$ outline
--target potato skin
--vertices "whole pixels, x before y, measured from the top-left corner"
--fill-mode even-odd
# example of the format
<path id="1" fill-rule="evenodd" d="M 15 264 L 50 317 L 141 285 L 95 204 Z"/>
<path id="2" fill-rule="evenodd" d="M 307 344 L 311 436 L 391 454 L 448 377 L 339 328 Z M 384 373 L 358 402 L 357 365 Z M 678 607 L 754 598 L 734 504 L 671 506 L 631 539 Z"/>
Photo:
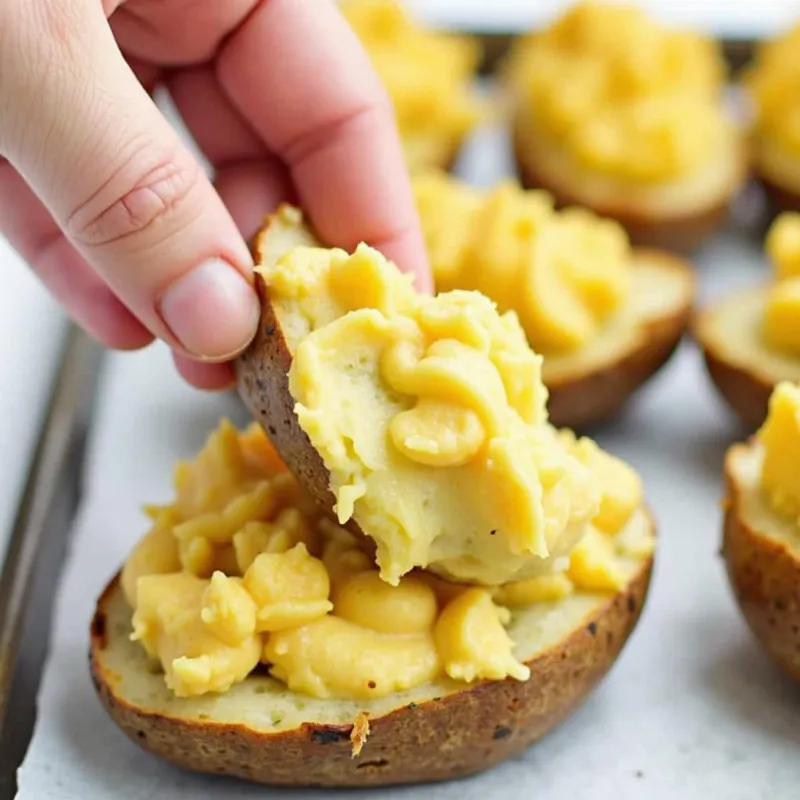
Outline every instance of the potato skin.
<path id="1" fill-rule="evenodd" d="M 555 186 L 543 177 L 516 130 L 513 135 L 513 148 L 518 172 L 522 185 L 529 189 L 545 189 L 554 196 L 556 207 L 581 206 L 591 208 L 596 214 L 614 219 L 625 228 L 633 245 L 658 249 L 685 255 L 692 253 L 721 225 L 727 215 L 728 207 L 736 188 L 732 186 L 730 192 L 711 207 L 701 212 L 658 218 L 624 202 L 591 206 L 581 200 L 579 192 L 573 193 L 564 185 Z M 745 168 L 743 156 L 742 175 Z"/>
<path id="2" fill-rule="evenodd" d="M 609 670 L 638 621 L 646 596 L 652 569 L 652 559 L 644 563 L 624 591 L 614 596 L 583 626 L 528 662 L 532 675 L 526 683 L 511 680 L 480 683 L 441 698 L 402 707 L 370 721 L 370 734 L 359 757 L 352 758 L 351 725 L 335 726 L 307 724 L 293 730 L 276 733 L 261 733 L 245 726 L 172 718 L 133 706 L 115 692 L 114 683 L 104 672 L 102 655 L 108 633 L 104 605 L 115 585 L 112 581 L 99 601 L 91 629 L 90 665 L 93 682 L 99 698 L 117 725 L 140 747 L 175 764 L 197 772 L 228 775 L 263 784 L 289 786 L 358 787 L 443 781 L 481 772 L 517 754 L 548 733 L 575 709 Z"/>
<path id="3" fill-rule="evenodd" d="M 239 394 L 254 420 L 261 424 L 282 459 L 309 494 L 325 509 L 332 509 L 336 499 L 329 488 L 329 474 L 321 457 L 300 425 L 294 410 L 295 402 L 289 389 L 288 375 L 292 360 L 292 356 L 269 298 L 265 282 L 257 276 L 255 282 L 261 306 L 261 315 L 256 335 L 249 347 L 234 363 Z"/>
<path id="4" fill-rule="evenodd" d="M 640 345 L 622 355 L 616 363 L 580 376 L 562 378 L 557 381 L 547 379 L 546 363 L 544 375 L 549 394 L 548 413 L 551 423 L 557 427 L 580 428 L 607 421 L 617 415 L 635 392 L 668 362 L 680 343 L 693 313 L 692 303 L 687 303 L 684 307 L 667 316 L 649 321 L 643 328 Z M 651 260 L 657 255 L 663 263 L 688 272 L 690 268 L 686 262 L 662 253 L 647 252 L 647 257 Z M 646 249 L 638 247 L 637 252 L 644 255 Z"/>
<path id="5" fill-rule="evenodd" d="M 696 336 L 702 348 L 707 371 L 720 395 L 740 419 L 749 431 L 754 431 L 762 425 L 767 415 L 769 398 L 774 387 L 773 383 L 741 366 L 731 364 L 714 352 L 713 348 L 704 343 L 701 336 Z"/>
<path id="6" fill-rule="evenodd" d="M 722 551 L 729 580 L 736 599 L 746 621 L 760 643 L 777 664 L 796 680 L 800 681 L 800 559 L 781 543 L 768 539 L 750 527 L 742 517 L 740 501 L 741 491 L 730 465 L 737 450 L 735 446 L 727 453 L 725 470 L 726 488 L 725 514 Z"/>

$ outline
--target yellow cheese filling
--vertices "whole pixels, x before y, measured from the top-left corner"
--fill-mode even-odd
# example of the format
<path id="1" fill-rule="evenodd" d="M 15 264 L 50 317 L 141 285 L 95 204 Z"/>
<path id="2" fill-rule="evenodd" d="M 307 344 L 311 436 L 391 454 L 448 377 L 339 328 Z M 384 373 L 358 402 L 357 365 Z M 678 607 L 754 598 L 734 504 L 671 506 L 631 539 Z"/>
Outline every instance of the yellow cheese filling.
<path id="1" fill-rule="evenodd" d="M 414 568 L 425 567 L 459 581 L 495 585 L 551 572 L 555 562 L 571 549 L 598 508 L 600 497 L 589 470 L 548 424 L 545 407 L 547 392 L 541 380 L 541 358 L 532 351 L 514 312 L 499 313 L 495 304 L 478 292 L 454 291 L 433 296 L 417 294 L 410 279 L 374 250 L 362 244 L 354 253 L 306 246 L 295 247 L 259 267 L 293 356 L 288 382 L 298 421 L 327 468 L 340 524 L 352 519 L 375 541 L 381 577 L 393 584 Z M 297 211 L 285 207 L 275 225 L 297 225 Z"/>
<path id="2" fill-rule="evenodd" d="M 765 247 L 773 268 L 774 282 L 767 293 L 762 332 L 765 343 L 768 347 L 791 356 L 800 357 L 800 214 L 787 212 L 778 216 L 768 232 Z"/>
<path id="3" fill-rule="evenodd" d="M 478 42 L 470 37 L 434 32 L 416 22 L 397 0 L 345 0 L 339 7 L 364 46 L 393 104 L 407 162 L 412 170 L 429 166 L 447 166 L 465 136 L 482 117 L 482 109 L 470 86 L 481 56 Z"/>
<path id="4" fill-rule="evenodd" d="M 719 142 L 734 131 L 720 104 L 724 78 L 724 62 L 715 42 L 698 34 L 662 27 L 633 4 L 583 2 L 576 4 L 548 28 L 523 38 L 513 50 L 507 70 L 518 101 L 531 111 L 530 118 L 538 134 L 566 149 L 582 168 L 632 182 L 653 183 L 670 181 L 697 172 L 712 158 Z"/>
<path id="5" fill-rule="evenodd" d="M 764 450 L 761 479 L 761 488 L 773 510 L 784 516 L 793 517 L 800 525 L 800 385 L 785 382 L 778 384 L 771 395 L 767 418 L 758 435 Z"/>
<path id="6" fill-rule="evenodd" d="M 753 101 L 754 109 L 753 131 L 757 149 L 774 147 L 796 158 L 800 158 L 800 63 L 796 57 L 800 44 L 800 24 L 772 41 L 766 42 L 758 48 L 752 65 L 744 75 L 743 84 Z"/>
<path id="7" fill-rule="evenodd" d="M 514 310 L 533 349 L 544 356 L 577 350 L 593 340 L 630 297 L 632 286 L 632 252 L 627 234 L 618 223 L 575 207 L 557 213 L 550 195 L 542 191 L 525 191 L 512 181 L 504 182 L 491 190 L 479 191 L 441 172 L 428 172 L 414 177 L 415 196 L 438 291 L 477 290 L 491 298 L 501 312 Z"/>
<path id="8" fill-rule="evenodd" d="M 223 420 L 194 461 L 177 465 L 174 497 L 168 506 L 147 509 L 153 524 L 129 556 L 121 576 L 122 589 L 133 611 L 131 636 L 163 671 L 166 684 L 176 696 L 185 697 L 224 692 L 260 667 L 294 691 L 320 698 L 362 699 L 386 696 L 447 675 L 457 681 L 528 679 L 529 669 L 515 658 L 507 629 L 510 606 L 557 600 L 576 591 L 617 591 L 624 585 L 616 557 L 649 555 L 654 544 L 651 535 L 626 540 L 627 521 L 641 504 L 641 488 L 634 473 L 599 450 L 564 433 L 566 444 L 579 450 L 598 480 L 620 480 L 603 493 L 600 515 L 558 572 L 523 583 L 487 588 L 458 585 L 426 573 L 412 572 L 393 586 L 383 581 L 356 538 L 330 519 L 320 515 L 278 459 L 262 430 L 254 424 L 240 433 Z M 205 542 L 212 555 L 213 569 L 186 556 L 185 542 Z M 254 503 L 251 498 L 265 494 L 274 499 L 272 503 Z"/>

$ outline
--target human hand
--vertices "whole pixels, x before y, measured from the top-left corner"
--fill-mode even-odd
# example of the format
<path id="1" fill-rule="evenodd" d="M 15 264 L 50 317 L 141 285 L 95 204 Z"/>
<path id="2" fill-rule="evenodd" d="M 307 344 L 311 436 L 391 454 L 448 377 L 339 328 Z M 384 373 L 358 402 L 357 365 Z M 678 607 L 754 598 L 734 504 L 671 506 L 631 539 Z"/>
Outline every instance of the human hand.
<path id="1" fill-rule="evenodd" d="M 422 289 L 432 288 L 424 248 L 390 105 L 356 37 L 330 0 L 3 0 L 0 4 L 0 229 L 76 321 L 104 346 L 136 350 L 158 337 L 172 347 L 180 374 L 199 388 L 222 388 L 234 381 L 229 361 L 249 343 L 258 321 L 258 301 L 252 286 L 252 261 L 245 242 L 282 199 L 301 203 L 323 239 L 347 249 L 364 240 L 416 275 Z M 154 104 L 150 95 L 158 85 L 167 88 L 191 134 L 215 170 L 213 184 Z"/>

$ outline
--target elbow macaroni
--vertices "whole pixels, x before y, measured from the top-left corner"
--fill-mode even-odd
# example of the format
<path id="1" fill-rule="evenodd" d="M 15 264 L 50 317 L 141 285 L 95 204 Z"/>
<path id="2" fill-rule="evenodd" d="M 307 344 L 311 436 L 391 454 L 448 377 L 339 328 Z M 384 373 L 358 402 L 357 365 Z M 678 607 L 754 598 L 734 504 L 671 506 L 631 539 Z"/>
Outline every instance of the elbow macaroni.
<path id="1" fill-rule="evenodd" d="M 180 698 L 225 691 L 245 678 L 261 663 L 292 690 L 323 698 L 363 699 L 385 696 L 446 675 L 458 681 L 528 679 L 529 669 L 515 658 L 513 644 L 506 629 L 511 616 L 504 606 L 554 601 L 577 590 L 612 589 L 614 573 L 614 539 L 641 499 L 630 480 L 614 497 L 612 514 L 605 513 L 605 532 L 596 529 L 565 563 L 567 571 L 497 588 L 472 588 L 448 582 L 427 573 L 410 573 L 393 586 L 381 579 L 373 561 L 359 548 L 357 539 L 328 518 L 319 516 L 272 450 L 263 432 L 255 424 L 240 434 L 224 421 L 194 462 L 178 466 L 176 503 L 166 508 L 151 510 L 152 526 L 133 551 L 122 572 L 122 589 L 133 610 L 132 637 L 163 670 L 167 686 Z M 181 543 L 204 541 L 218 553 L 228 553 L 224 570 L 216 569 L 207 576 L 196 575 L 190 562 L 180 560 Z M 564 440 L 598 477 L 609 465 L 574 437 Z M 238 531 L 231 524 L 231 508 L 237 509 Z M 220 526 L 211 530 L 208 517 L 214 514 Z M 270 503 L 252 502 L 254 497 L 270 497 Z"/>

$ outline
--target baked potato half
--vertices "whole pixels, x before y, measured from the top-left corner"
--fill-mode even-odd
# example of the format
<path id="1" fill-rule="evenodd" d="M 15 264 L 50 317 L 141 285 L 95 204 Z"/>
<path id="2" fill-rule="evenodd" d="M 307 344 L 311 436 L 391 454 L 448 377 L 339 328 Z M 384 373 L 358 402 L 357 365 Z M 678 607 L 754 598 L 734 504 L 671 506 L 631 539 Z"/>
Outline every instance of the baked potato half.
<path id="1" fill-rule="evenodd" d="M 795 520 L 778 516 L 766 504 L 759 487 L 759 478 L 763 456 L 761 444 L 755 440 L 745 444 L 736 444 L 728 451 L 725 461 L 725 514 L 722 550 L 731 587 L 746 621 L 760 643 L 778 665 L 796 680 L 800 680 L 800 538 Z"/>
<path id="2" fill-rule="evenodd" d="M 655 249 L 635 248 L 633 256 L 633 286 L 630 300 L 594 341 L 572 353 L 545 357 L 541 378 L 549 390 L 548 411 L 551 422 L 557 427 L 578 428 L 609 420 L 621 410 L 633 393 L 665 365 L 678 346 L 691 318 L 696 288 L 696 281 L 692 268 L 679 257 Z"/>
<path id="3" fill-rule="evenodd" d="M 559 163 L 564 157 L 553 157 L 553 153 L 543 152 L 529 134 L 530 126 L 525 110 L 518 110 L 513 125 L 513 146 L 518 173 L 522 184 L 528 189 L 545 189 L 554 197 L 558 208 L 577 205 L 589 208 L 599 215 L 617 220 L 626 230 L 634 246 L 657 248 L 682 254 L 689 254 L 698 248 L 724 221 L 731 200 L 742 184 L 748 172 L 748 160 L 744 147 L 731 154 L 729 160 L 712 166 L 720 170 L 721 178 L 705 182 L 716 184 L 716 190 L 698 203 L 689 195 L 690 200 L 684 209 L 670 202 L 668 207 L 660 207 L 660 203 L 651 200 L 647 202 L 628 191 L 609 192 L 606 188 L 599 192 L 587 187 L 580 175 L 571 176 L 569 166 Z"/>
<path id="4" fill-rule="evenodd" d="M 540 603 L 515 610 L 508 631 L 516 643 L 516 655 L 531 668 L 530 680 L 483 681 L 470 685 L 445 678 L 387 698 L 365 701 L 322 700 L 294 693 L 266 674 L 252 675 L 223 694 L 179 699 L 168 690 L 161 675 L 153 671 L 141 646 L 129 640 L 131 614 L 116 577 L 100 597 L 91 627 L 91 674 L 99 698 L 117 725 L 139 746 L 181 767 L 200 772 L 230 775 L 260 783 L 291 786 L 365 786 L 442 781 L 480 772 L 522 751 L 558 725 L 608 672 L 636 624 L 645 601 L 652 568 L 652 556 L 628 560 L 626 586 L 615 594 L 575 594 L 556 602 Z M 653 530 L 649 516 L 643 521 Z"/>
<path id="5" fill-rule="evenodd" d="M 749 430 L 755 430 L 765 419 L 772 389 L 782 380 L 800 382 L 800 360 L 773 350 L 763 344 L 761 331 L 768 286 L 739 290 L 703 309 L 697 316 L 692 325 L 694 337 L 702 349 L 708 373 L 720 395 Z"/>

